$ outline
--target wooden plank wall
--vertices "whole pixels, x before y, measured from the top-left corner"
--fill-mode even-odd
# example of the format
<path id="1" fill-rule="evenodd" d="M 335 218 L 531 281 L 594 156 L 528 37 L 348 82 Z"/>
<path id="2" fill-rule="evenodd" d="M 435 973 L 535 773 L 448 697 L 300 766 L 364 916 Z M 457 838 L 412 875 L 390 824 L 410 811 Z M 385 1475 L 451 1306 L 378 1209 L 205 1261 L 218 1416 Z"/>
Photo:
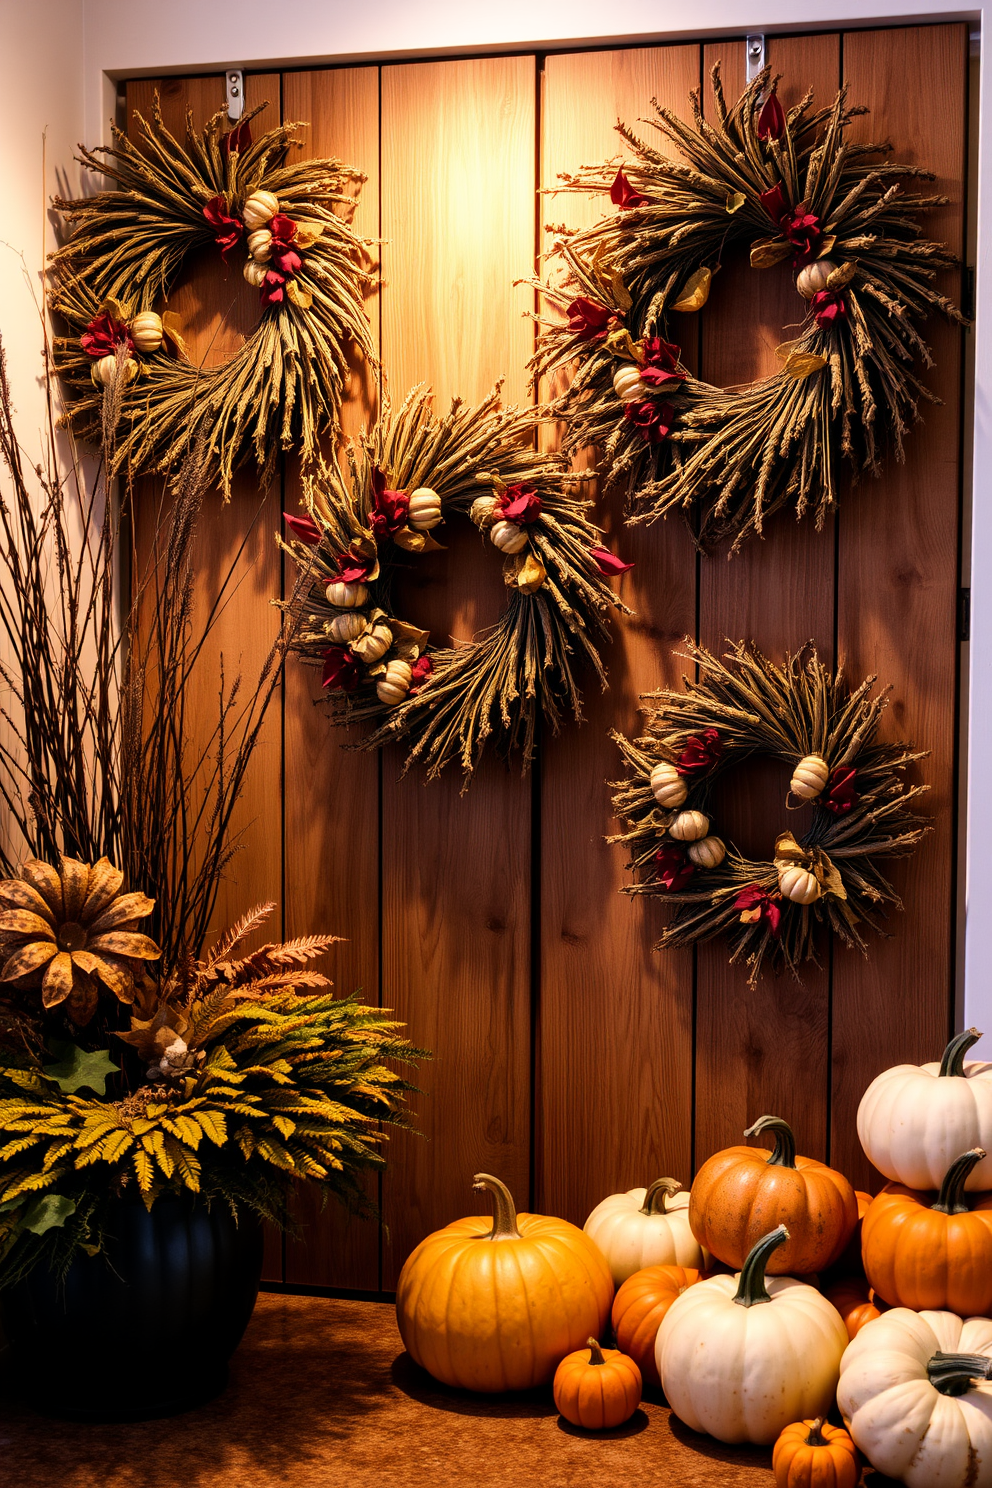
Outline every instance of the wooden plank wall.
<path id="1" fill-rule="evenodd" d="M 390 1291 L 404 1257 L 425 1232 L 477 1206 L 468 1186 L 479 1168 L 501 1174 L 523 1203 L 579 1222 L 602 1195 L 670 1171 L 687 1183 L 695 1166 L 767 1109 L 791 1118 L 803 1149 L 869 1182 L 852 1123 L 861 1090 L 886 1063 L 932 1057 L 950 1027 L 953 980 L 958 549 L 960 533 L 961 333 L 934 325 L 935 387 L 944 400 L 911 435 L 908 463 L 853 491 L 822 534 L 781 519 L 737 560 L 699 559 L 678 524 L 624 531 L 616 502 L 600 501 L 600 520 L 636 566 L 620 590 L 635 614 L 616 629 L 608 693 L 588 692 L 584 727 L 545 740 L 532 777 L 489 760 L 464 796 L 455 776 L 426 787 L 415 775 L 400 782 L 398 750 L 376 757 L 344 750 L 312 701 L 312 676 L 291 665 L 243 806 L 250 839 L 222 908 L 232 915 L 263 896 L 279 899 L 286 934 L 326 928 L 348 937 L 332 958 L 335 981 L 399 1012 L 415 1041 L 436 1051 L 415 1102 L 423 1135 L 392 1138 L 386 1175 L 373 1183 L 384 1227 L 299 1205 L 300 1237 L 269 1244 L 267 1279 L 296 1286 Z M 885 728 L 933 749 L 924 770 L 938 827 L 923 852 L 896 872 L 908 911 L 866 960 L 839 948 L 797 982 L 766 975 L 752 993 L 718 945 L 660 956 L 650 949 L 664 917 L 658 904 L 622 898 L 623 855 L 603 841 L 611 826 L 605 780 L 618 770 L 607 729 L 637 730 L 639 694 L 680 677 L 679 642 L 688 634 L 713 647 L 747 634 L 776 657 L 813 637 L 823 654 L 894 685 Z M 298 71 L 249 77 L 248 102 L 268 98 L 271 117 L 308 121 L 307 152 L 338 155 L 368 173 L 354 222 L 381 245 L 381 291 L 369 302 L 393 399 L 418 382 L 477 400 L 502 376 L 509 399 L 528 399 L 524 367 L 532 346 L 532 295 L 512 282 L 530 271 L 544 244 L 543 222 L 589 222 L 597 206 L 572 195 L 537 199 L 562 171 L 618 152 L 613 122 L 646 117 L 652 97 L 679 111 L 718 60 L 730 95 L 743 85 L 743 40 L 711 43 Z M 963 247 L 967 28 L 952 24 L 769 39 L 769 55 L 790 104 L 811 84 L 822 102 L 844 81 L 873 114 L 860 128 L 935 171 L 950 204 L 932 217 L 934 234 Z M 220 643 L 228 666 L 257 664 L 272 632 L 266 599 L 280 590 L 280 563 L 271 537 L 281 508 L 299 499 L 298 470 L 288 460 L 276 489 L 263 494 L 243 475 L 231 506 L 212 508 L 202 539 L 205 598 L 221 559 L 252 525 Z M 741 263 L 724 267 L 706 312 L 677 326 L 688 362 L 710 381 L 727 384 L 767 373 L 799 307 L 786 272 L 755 273 Z M 499 569 L 468 531 L 451 531 L 448 550 L 415 567 L 404 599 L 409 613 L 441 634 L 466 637 L 495 618 L 502 598 Z M 194 265 L 175 297 L 198 351 L 221 357 L 252 322 L 253 298 L 213 260 Z M 740 777 L 724 818 L 740 847 L 761 854 L 784 823 L 784 771 L 758 762 Z M 172 128 L 190 106 L 199 123 L 224 102 L 222 77 L 129 83 L 128 106 L 146 109 L 157 86 Z M 356 368 L 344 420 L 350 434 L 375 412 L 376 387 Z"/>

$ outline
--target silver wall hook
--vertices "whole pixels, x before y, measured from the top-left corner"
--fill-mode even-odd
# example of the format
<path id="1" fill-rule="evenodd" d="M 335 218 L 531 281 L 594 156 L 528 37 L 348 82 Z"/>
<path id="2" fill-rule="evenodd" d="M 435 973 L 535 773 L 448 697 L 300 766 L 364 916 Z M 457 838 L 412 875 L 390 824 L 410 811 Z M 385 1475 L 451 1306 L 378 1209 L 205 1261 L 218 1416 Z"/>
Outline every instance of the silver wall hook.
<path id="1" fill-rule="evenodd" d="M 229 68 L 226 73 L 226 105 L 229 118 L 232 123 L 236 123 L 242 116 L 244 109 L 244 75 L 241 69 Z"/>
<path id="2" fill-rule="evenodd" d="M 766 62 L 764 34 L 753 33 L 746 36 L 746 83 L 750 83 L 758 76 L 765 66 Z"/>

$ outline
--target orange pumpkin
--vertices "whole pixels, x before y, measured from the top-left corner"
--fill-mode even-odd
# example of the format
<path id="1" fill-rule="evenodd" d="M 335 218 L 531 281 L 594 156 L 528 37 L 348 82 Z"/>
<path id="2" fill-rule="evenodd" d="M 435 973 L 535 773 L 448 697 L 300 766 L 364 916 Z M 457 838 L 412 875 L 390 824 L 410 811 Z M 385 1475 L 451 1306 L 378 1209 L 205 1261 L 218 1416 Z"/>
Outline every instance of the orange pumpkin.
<path id="1" fill-rule="evenodd" d="M 853 1339 L 865 1324 L 881 1315 L 882 1311 L 887 1310 L 887 1304 L 875 1295 L 866 1278 L 862 1276 L 843 1277 L 824 1290 L 824 1294 L 839 1312 L 847 1328 L 849 1338 Z"/>
<path id="2" fill-rule="evenodd" d="M 771 1154 L 763 1149 L 740 1146 L 728 1148 L 706 1160 L 690 1189 L 689 1224 L 697 1241 L 726 1264 L 739 1269 L 758 1240 L 781 1224 L 785 1224 L 791 1237 L 768 1262 L 768 1274 L 795 1276 L 822 1271 L 841 1256 L 857 1223 L 858 1209 L 853 1188 L 843 1175 L 818 1161 L 797 1155 L 792 1130 L 783 1119 L 764 1115 L 743 1134 L 752 1137 L 764 1131 L 774 1132 L 775 1146 Z"/>
<path id="3" fill-rule="evenodd" d="M 845 1250 L 831 1268 L 837 1278 L 848 1275 L 859 1276 L 863 1274 L 861 1246 L 862 1223 L 866 1212 L 872 1201 L 872 1195 L 865 1191 L 855 1190 L 858 1212 L 858 1219 Z"/>
<path id="4" fill-rule="evenodd" d="M 516 1212 L 509 1190 L 496 1178 L 479 1173 L 473 1187 L 493 1194 L 493 1222 L 479 1215 L 461 1219 L 427 1237 L 408 1258 L 398 1279 L 396 1301 L 399 1329 L 406 1348 L 416 1362 L 445 1384 L 482 1392 L 497 1392 L 529 1388 L 550 1382 L 558 1362 L 590 1335 L 602 1333 L 613 1297 L 613 1283 L 607 1263 L 593 1242 L 578 1228 L 560 1219 Z"/>
<path id="5" fill-rule="evenodd" d="M 705 1273 L 696 1269 L 666 1264 L 643 1268 L 628 1278 L 618 1290 L 612 1309 L 612 1322 L 618 1348 L 636 1362 L 645 1382 L 660 1387 L 661 1382 L 655 1355 L 655 1343 L 659 1327 L 670 1306 L 688 1287 L 703 1279 Z"/>
<path id="6" fill-rule="evenodd" d="M 862 1472 L 862 1459 L 850 1435 L 846 1430 L 826 1424 L 822 1418 L 789 1424 L 780 1434 L 773 1449 L 772 1465 L 777 1488 L 856 1488 Z"/>
<path id="7" fill-rule="evenodd" d="M 921 1310 L 947 1311 L 963 1317 L 992 1314 L 992 1193 L 965 1193 L 964 1185 L 973 1168 L 987 1155 L 983 1148 L 973 1148 L 955 1160 L 948 1169 L 937 1197 L 890 1182 L 875 1198 L 864 1220 L 862 1242 L 865 1271 L 873 1288 L 892 1305 Z"/>
<path id="8" fill-rule="evenodd" d="M 641 1373 L 636 1363 L 618 1350 L 602 1349 L 595 1338 L 589 1337 L 586 1348 L 572 1353 L 560 1362 L 554 1377 L 553 1392 L 555 1404 L 561 1415 L 572 1424 L 592 1430 L 617 1427 L 629 1419 L 640 1404 L 642 1386 Z"/>

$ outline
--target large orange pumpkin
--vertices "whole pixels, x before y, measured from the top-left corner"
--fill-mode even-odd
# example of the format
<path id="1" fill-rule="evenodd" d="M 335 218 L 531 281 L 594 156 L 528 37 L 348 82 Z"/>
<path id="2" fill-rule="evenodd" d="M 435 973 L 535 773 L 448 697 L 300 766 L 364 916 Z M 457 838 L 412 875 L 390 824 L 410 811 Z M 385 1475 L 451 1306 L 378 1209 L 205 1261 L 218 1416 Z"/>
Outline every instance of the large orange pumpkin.
<path id="1" fill-rule="evenodd" d="M 886 1186 L 875 1198 L 864 1220 L 862 1239 L 865 1272 L 876 1292 L 892 1305 L 921 1310 L 947 1311 L 964 1317 L 989 1315 L 992 1310 L 992 1193 L 976 1194 L 963 1191 L 968 1175 L 987 1154 L 983 1148 L 974 1148 L 957 1158 L 948 1169 L 937 1197 L 893 1183 Z"/>
<path id="2" fill-rule="evenodd" d="M 844 1322 L 851 1340 L 865 1324 L 881 1315 L 888 1306 L 881 1298 L 877 1298 L 864 1275 L 844 1277 L 824 1289 L 824 1296 L 836 1307 Z"/>
<path id="3" fill-rule="evenodd" d="M 782 1118 L 764 1115 L 743 1134 L 750 1137 L 766 1131 L 775 1133 L 774 1151 L 737 1145 L 717 1153 L 706 1161 L 695 1178 L 690 1194 L 689 1223 L 696 1240 L 726 1264 L 739 1269 L 758 1239 L 783 1223 L 791 1238 L 768 1260 L 768 1274 L 797 1276 L 821 1271 L 841 1257 L 857 1222 L 858 1208 L 854 1190 L 844 1175 L 813 1159 L 797 1156 L 792 1130 Z"/>
<path id="4" fill-rule="evenodd" d="M 612 1322 L 618 1348 L 636 1362 L 645 1382 L 661 1387 L 655 1354 L 655 1343 L 659 1327 L 670 1306 L 688 1287 L 703 1279 L 704 1273 L 696 1269 L 666 1264 L 646 1267 L 633 1274 L 620 1287 L 614 1300 L 612 1311 Z"/>
<path id="5" fill-rule="evenodd" d="M 398 1325 L 406 1348 L 416 1362 L 445 1384 L 482 1392 L 496 1392 L 528 1388 L 549 1382 L 563 1357 L 603 1330 L 614 1293 L 608 1264 L 592 1241 L 578 1228 L 560 1219 L 516 1212 L 509 1190 L 497 1178 L 479 1173 L 473 1187 L 493 1194 L 493 1222 L 480 1215 L 461 1219 L 427 1237 L 408 1258 L 398 1280 L 396 1302 Z"/>
<path id="6" fill-rule="evenodd" d="M 855 1190 L 858 1212 L 858 1219 L 853 1232 L 844 1251 L 831 1268 L 834 1277 L 838 1279 L 844 1276 L 859 1276 L 863 1274 L 863 1268 L 861 1252 L 861 1235 L 863 1219 L 872 1201 L 872 1195 L 865 1191 Z"/>
<path id="7" fill-rule="evenodd" d="M 856 1488 L 861 1476 L 862 1460 L 853 1440 L 846 1430 L 826 1424 L 822 1418 L 790 1424 L 780 1433 L 773 1450 L 772 1465 L 777 1488 Z"/>
<path id="8" fill-rule="evenodd" d="M 560 1414 L 572 1424 L 592 1430 L 618 1427 L 629 1419 L 640 1404 L 642 1381 L 637 1364 L 618 1350 L 602 1349 L 595 1338 L 589 1337 L 586 1348 L 570 1354 L 558 1365 L 553 1382 L 553 1397 Z"/>

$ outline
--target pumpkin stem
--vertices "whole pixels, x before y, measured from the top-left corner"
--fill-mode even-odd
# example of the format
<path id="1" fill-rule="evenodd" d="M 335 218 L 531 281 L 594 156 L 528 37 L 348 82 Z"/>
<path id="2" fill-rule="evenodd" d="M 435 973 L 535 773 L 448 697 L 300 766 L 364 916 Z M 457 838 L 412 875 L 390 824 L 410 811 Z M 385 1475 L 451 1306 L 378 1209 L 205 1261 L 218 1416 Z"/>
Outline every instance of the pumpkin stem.
<path id="1" fill-rule="evenodd" d="M 741 1269 L 738 1287 L 733 1299 L 735 1303 L 747 1307 L 772 1301 L 765 1285 L 765 1268 L 769 1257 L 776 1248 L 790 1238 L 789 1230 L 782 1224 L 756 1242 L 749 1253 Z"/>
<path id="2" fill-rule="evenodd" d="M 970 1212 L 970 1207 L 964 1195 L 964 1185 L 968 1176 L 979 1161 L 987 1155 L 985 1150 L 977 1147 L 963 1154 L 952 1163 L 945 1173 L 938 1195 L 937 1201 L 930 1207 L 934 1210 L 946 1214 L 960 1214 Z"/>
<path id="3" fill-rule="evenodd" d="M 971 1388 L 973 1380 L 984 1380 L 992 1377 L 992 1358 L 976 1354 L 959 1354 L 937 1351 L 927 1363 L 928 1378 L 935 1389 L 944 1395 L 957 1396 L 967 1393 Z"/>
<path id="4" fill-rule="evenodd" d="M 983 1035 L 973 1027 L 954 1036 L 947 1044 L 940 1063 L 939 1076 L 964 1076 L 964 1056 L 971 1046 L 980 1040 Z"/>
<path id="5" fill-rule="evenodd" d="M 601 1366 L 605 1364 L 605 1359 L 599 1342 L 593 1337 L 587 1338 L 587 1345 L 590 1350 L 590 1357 L 589 1362 L 590 1366 Z"/>
<path id="6" fill-rule="evenodd" d="M 515 1204 L 509 1190 L 499 1179 L 487 1174 L 475 1174 L 473 1181 L 473 1190 L 488 1191 L 492 1194 L 494 1213 L 492 1230 L 487 1236 L 481 1237 L 489 1240 L 501 1240 L 521 1238 L 517 1223 Z"/>
<path id="7" fill-rule="evenodd" d="M 812 1421 L 810 1429 L 805 1439 L 805 1444 L 811 1446 L 820 1447 L 828 1444 L 822 1433 L 821 1428 L 825 1419 L 821 1416 Z"/>
<path id="8" fill-rule="evenodd" d="M 745 1137 L 754 1137 L 765 1131 L 774 1131 L 775 1145 L 767 1164 L 795 1169 L 796 1146 L 792 1129 L 784 1119 L 773 1115 L 764 1115 L 743 1133 Z"/>
<path id="9" fill-rule="evenodd" d="M 653 1182 L 646 1191 L 643 1205 L 639 1212 L 645 1215 L 666 1214 L 666 1200 L 682 1189 L 682 1185 L 679 1181 L 669 1177 L 663 1177 Z"/>

